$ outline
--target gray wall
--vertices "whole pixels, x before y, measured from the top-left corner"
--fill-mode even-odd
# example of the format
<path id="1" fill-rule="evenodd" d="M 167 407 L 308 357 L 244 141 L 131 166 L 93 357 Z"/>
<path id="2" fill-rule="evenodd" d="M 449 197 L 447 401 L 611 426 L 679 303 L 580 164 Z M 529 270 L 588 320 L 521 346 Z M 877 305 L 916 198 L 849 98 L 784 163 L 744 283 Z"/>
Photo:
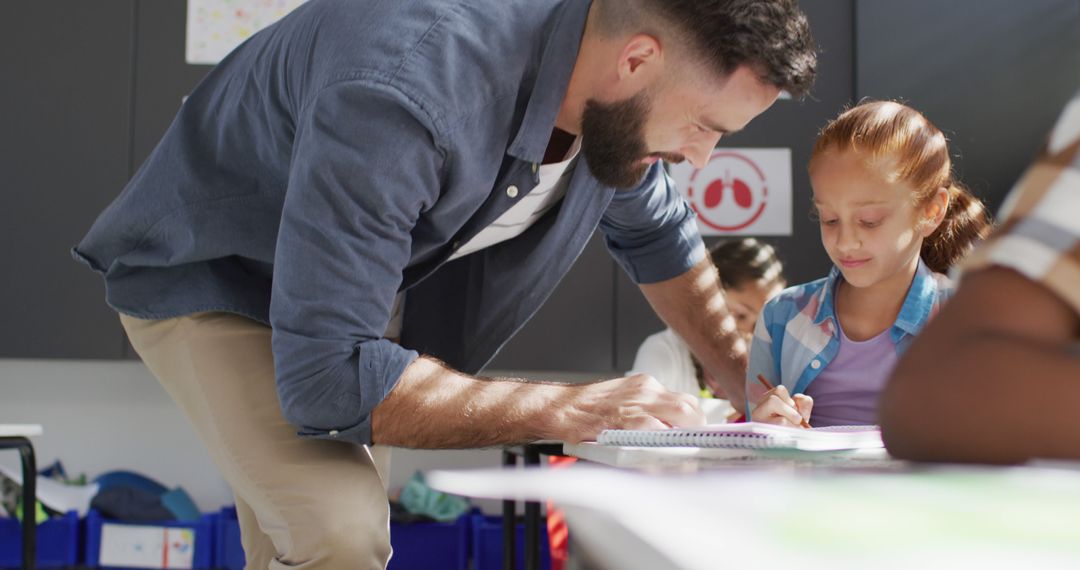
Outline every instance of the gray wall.
<path id="1" fill-rule="evenodd" d="M 67 253 L 154 146 L 176 112 L 182 98 L 210 67 L 184 63 L 185 3 L 142 0 L 85 3 L 8 0 L 0 4 L 0 76 L 6 77 L 0 107 L 6 110 L 0 144 L 4 205 L 0 210 L 0 236 L 7 248 L 5 279 L 0 280 L 0 357 L 116 359 L 130 354 L 114 315 L 103 305 L 103 285 L 94 274 L 72 261 Z M 952 135 L 959 173 L 995 207 L 1035 151 L 1063 101 L 1080 83 L 1080 0 L 802 0 L 822 50 L 819 82 L 808 101 L 781 101 L 743 132 L 721 143 L 725 146 L 792 147 L 794 183 L 794 236 L 768 239 L 778 247 L 792 283 L 817 278 L 827 271 L 828 261 L 818 242 L 817 229 L 806 214 L 810 191 L 804 167 L 817 130 L 849 103 L 865 96 L 906 99 Z M 573 270 L 535 319 L 502 352 L 491 366 L 506 369 L 578 370 L 601 374 L 628 369 L 641 339 L 663 327 L 595 237 Z"/>
<path id="2" fill-rule="evenodd" d="M 0 128 L 0 243 L 5 248 L 3 277 L 0 282 L 0 355 L 26 357 L 119 358 L 123 349 L 121 330 L 114 314 L 104 305 L 101 280 L 71 260 L 68 250 L 81 236 L 95 216 L 112 198 L 128 179 L 131 141 L 131 84 L 132 36 L 134 28 L 132 1 L 58 3 L 19 0 L 0 2 L 0 77 L 4 77 L 0 96 L 3 124 Z"/>
<path id="3" fill-rule="evenodd" d="M 903 0 L 858 0 L 856 11 L 856 96 L 900 100 L 920 110 L 948 135 L 958 177 L 996 211 L 1008 190 L 1036 154 L 1065 103 L 1080 87 L 1080 0 Z"/>

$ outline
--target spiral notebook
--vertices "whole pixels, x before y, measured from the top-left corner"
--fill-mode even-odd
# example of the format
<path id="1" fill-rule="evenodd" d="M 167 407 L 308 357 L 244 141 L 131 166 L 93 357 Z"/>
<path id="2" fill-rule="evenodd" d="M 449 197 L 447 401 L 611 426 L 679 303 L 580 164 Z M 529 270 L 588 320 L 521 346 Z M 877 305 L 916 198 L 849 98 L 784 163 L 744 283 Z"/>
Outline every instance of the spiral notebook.
<path id="1" fill-rule="evenodd" d="M 603 430 L 597 438 L 597 443 L 602 445 L 648 447 L 704 447 L 746 449 L 794 449 L 812 451 L 826 451 L 877 448 L 883 447 L 880 431 L 877 426 L 836 426 L 806 429 L 753 422 L 746 423 L 714 424 L 692 428 L 678 428 L 651 430 Z"/>

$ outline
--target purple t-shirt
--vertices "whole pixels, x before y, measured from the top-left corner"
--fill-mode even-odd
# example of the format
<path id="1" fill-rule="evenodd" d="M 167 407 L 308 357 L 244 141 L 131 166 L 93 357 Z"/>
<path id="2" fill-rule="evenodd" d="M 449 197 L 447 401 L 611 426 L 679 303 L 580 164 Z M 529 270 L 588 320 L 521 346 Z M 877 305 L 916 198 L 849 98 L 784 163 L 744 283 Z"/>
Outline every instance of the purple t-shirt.
<path id="1" fill-rule="evenodd" d="M 829 364 L 810 384 L 804 392 L 815 400 L 809 423 L 815 427 L 839 425 L 868 425 L 877 423 L 877 410 L 878 398 L 884 387 L 887 379 L 897 362 L 896 348 L 891 339 L 889 329 L 866 341 L 856 342 L 846 336 L 842 328 L 838 326 L 840 334 L 840 345 L 837 355 Z"/>

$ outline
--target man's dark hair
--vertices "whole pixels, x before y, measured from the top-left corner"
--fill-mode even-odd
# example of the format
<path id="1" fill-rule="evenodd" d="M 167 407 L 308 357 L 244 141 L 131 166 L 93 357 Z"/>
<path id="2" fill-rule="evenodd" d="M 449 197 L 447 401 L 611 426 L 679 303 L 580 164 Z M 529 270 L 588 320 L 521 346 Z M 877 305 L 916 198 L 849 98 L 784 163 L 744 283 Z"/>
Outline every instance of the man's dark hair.
<path id="1" fill-rule="evenodd" d="M 601 32 L 610 34 L 627 33 L 648 33 L 669 42 L 681 40 L 719 73 L 726 76 L 743 64 L 750 65 L 763 81 L 786 91 L 796 98 L 808 93 L 815 79 L 817 61 L 816 48 L 807 19 L 795 0 L 596 0 L 600 2 L 599 23 Z"/>

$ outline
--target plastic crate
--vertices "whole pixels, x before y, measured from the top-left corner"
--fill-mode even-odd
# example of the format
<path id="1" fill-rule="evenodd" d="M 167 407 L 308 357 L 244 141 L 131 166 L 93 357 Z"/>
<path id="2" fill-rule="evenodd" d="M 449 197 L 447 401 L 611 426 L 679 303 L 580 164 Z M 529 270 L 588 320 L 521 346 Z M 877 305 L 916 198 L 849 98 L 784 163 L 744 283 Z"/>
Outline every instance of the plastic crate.
<path id="1" fill-rule="evenodd" d="M 218 513 L 216 521 L 216 537 L 214 543 L 214 568 L 226 570 L 243 570 L 246 560 L 242 545 L 240 529 L 237 514 L 235 507 L 225 507 Z"/>
<path id="2" fill-rule="evenodd" d="M 447 523 L 430 522 L 402 524 L 390 522 L 390 536 L 393 553 L 387 570 L 467 570 L 469 558 L 470 519 L 476 512 L 463 515 L 453 522 Z M 217 516 L 214 567 L 226 570 L 243 570 L 245 563 L 239 525 L 235 508 L 226 506 Z"/>
<path id="3" fill-rule="evenodd" d="M 60 568 L 73 566 L 79 563 L 79 517 L 75 511 L 70 511 L 61 516 L 52 518 L 39 524 L 36 529 L 36 565 L 40 568 Z M 0 518 L 0 568 L 20 568 L 22 560 L 22 523 L 14 518 Z"/>
<path id="4" fill-rule="evenodd" d="M 501 570 L 503 566 L 503 531 L 502 516 L 492 516 L 474 515 L 472 522 L 472 538 L 473 570 Z M 540 569 L 545 570 L 551 570 L 551 557 L 545 518 L 540 518 Z M 516 568 L 525 568 L 524 552 L 525 532 L 524 523 L 520 522 L 516 526 Z"/>
<path id="5" fill-rule="evenodd" d="M 394 551 L 386 570 L 468 570 L 471 518 L 479 515 L 477 510 L 460 516 L 454 522 L 430 522 L 402 523 L 390 522 L 390 539 Z"/>
<path id="6" fill-rule="evenodd" d="M 88 568 L 149 570 L 163 568 L 186 568 L 200 570 L 212 568 L 215 524 L 216 515 L 204 514 L 198 522 L 165 521 L 149 523 L 130 523 L 105 519 L 96 511 L 92 509 L 86 519 L 86 564 Z M 115 554 L 103 556 L 105 549 L 102 544 L 103 539 L 110 539 L 115 542 L 107 547 L 114 552 L 118 549 L 126 555 L 124 560 L 118 562 Z"/>

